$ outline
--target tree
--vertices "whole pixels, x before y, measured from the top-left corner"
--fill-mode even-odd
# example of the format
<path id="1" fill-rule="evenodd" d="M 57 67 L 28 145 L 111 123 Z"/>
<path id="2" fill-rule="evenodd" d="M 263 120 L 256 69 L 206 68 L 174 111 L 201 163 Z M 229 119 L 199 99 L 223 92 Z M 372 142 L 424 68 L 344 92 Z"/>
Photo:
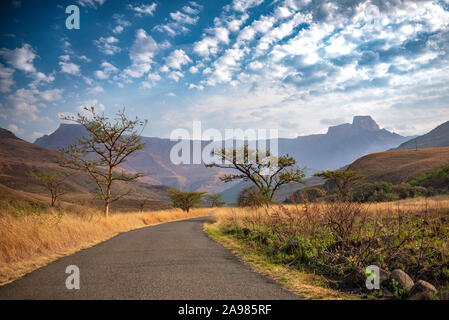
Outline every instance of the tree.
<path id="1" fill-rule="evenodd" d="M 268 151 L 249 150 L 247 145 L 238 149 L 233 148 L 229 149 L 224 148 L 213 151 L 213 154 L 218 157 L 221 163 L 214 162 L 206 165 L 208 167 L 215 167 L 233 170 L 237 170 L 237 173 L 226 174 L 219 179 L 224 182 L 231 182 L 235 180 L 251 181 L 254 185 L 264 196 L 267 203 L 271 202 L 276 191 L 282 186 L 291 182 L 304 183 L 304 170 L 296 167 L 296 160 L 288 155 L 277 157 L 274 156 Z"/>
<path id="2" fill-rule="evenodd" d="M 145 199 L 144 199 L 140 201 L 139 202 L 140 212 L 143 212 L 144 210 L 144 208 L 148 200 L 146 197 Z"/>
<path id="3" fill-rule="evenodd" d="M 358 171 L 348 170 L 341 170 L 331 171 L 333 170 L 322 171 L 314 174 L 314 176 L 323 178 L 335 185 L 336 188 L 337 198 L 340 201 L 345 201 L 349 200 L 351 189 L 353 185 L 358 183 L 358 181 L 365 178 L 365 176 L 358 173 Z"/>
<path id="4" fill-rule="evenodd" d="M 201 203 L 202 198 L 205 193 L 206 192 L 183 192 L 177 189 L 171 188 L 167 190 L 167 192 L 175 208 L 179 208 L 188 213 L 190 209 Z"/>
<path id="5" fill-rule="evenodd" d="M 50 192 L 51 198 L 51 206 L 53 207 L 59 197 L 67 193 L 71 188 L 71 186 L 68 187 L 64 181 L 72 174 L 68 172 L 55 172 L 36 170 L 38 171 L 29 171 L 28 174 L 31 177 L 37 180 Z"/>
<path id="6" fill-rule="evenodd" d="M 204 196 L 204 200 L 212 207 L 220 207 L 224 205 L 225 203 L 222 199 L 222 195 L 220 194 L 207 194 Z"/>
<path id="7" fill-rule="evenodd" d="M 118 111 L 116 118 L 112 121 L 102 113 L 100 114 L 96 113 L 93 107 L 84 107 L 85 113 L 78 113 L 77 116 L 70 116 L 62 117 L 63 120 L 67 120 L 75 122 L 83 126 L 86 130 L 88 135 L 78 139 L 76 143 L 63 150 L 67 157 L 65 161 L 60 164 L 66 167 L 84 170 L 92 177 L 96 184 L 98 195 L 104 202 L 104 214 L 107 218 L 109 214 L 109 207 L 112 202 L 117 200 L 129 193 L 112 195 L 112 187 L 115 181 L 124 181 L 133 182 L 144 175 L 141 173 L 136 173 L 132 175 L 125 174 L 122 169 L 121 173 L 116 172 L 119 166 L 124 163 L 129 156 L 139 150 L 142 150 L 145 144 L 141 142 L 141 137 L 140 135 L 147 123 L 147 120 L 140 120 L 137 117 L 133 120 L 128 119 L 123 110 Z"/>

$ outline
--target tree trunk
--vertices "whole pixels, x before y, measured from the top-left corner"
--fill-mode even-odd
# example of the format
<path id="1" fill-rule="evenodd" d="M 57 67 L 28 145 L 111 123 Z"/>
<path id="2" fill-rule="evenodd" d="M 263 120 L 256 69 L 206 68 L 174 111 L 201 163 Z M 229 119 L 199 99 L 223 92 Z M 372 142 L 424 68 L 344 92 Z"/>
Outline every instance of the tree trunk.
<path id="1" fill-rule="evenodd" d="M 107 199 L 106 201 L 105 199 L 104 212 L 105 217 L 108 217 L 109 213 L 109 208 L 110 202 L 109 204 L 109 199 Z"/>

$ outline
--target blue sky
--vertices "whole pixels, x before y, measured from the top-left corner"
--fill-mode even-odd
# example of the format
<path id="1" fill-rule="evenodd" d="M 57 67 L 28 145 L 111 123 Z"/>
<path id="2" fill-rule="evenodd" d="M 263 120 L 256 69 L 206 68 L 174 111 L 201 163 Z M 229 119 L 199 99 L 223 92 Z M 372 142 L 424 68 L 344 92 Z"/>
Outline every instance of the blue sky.
<path id="1" fill-rule="evenodd" d="M 58 128 L 60 115 L 78 113 L 85 104 L 111 115 L 124 106 L 128 114 L 150 120 L 144 135 L 166 137 L 176 128 L 191 128 L 193 120 L 201 120 L 204 128 L 228 129 L 237 128 L 278 128 L 280 137 L 294 137 L 300 135 L 326 132 L 327 126 L 351 121 L 353 115 L 370 115 L 383 127 L 404 135 L 421 134 L 449 119 L 449 1 L 351 0 L 339 1 L 311 0 L 149 1 L 76 0 L 68 1 L 34 1 L 6 0 L 1 3 L 0 24 L 0 126 L 11 130 L 20 137 L 31 141 Z M 75 3 L 80 9 L 80 30 L 67 30 L 65 7 Z"/>

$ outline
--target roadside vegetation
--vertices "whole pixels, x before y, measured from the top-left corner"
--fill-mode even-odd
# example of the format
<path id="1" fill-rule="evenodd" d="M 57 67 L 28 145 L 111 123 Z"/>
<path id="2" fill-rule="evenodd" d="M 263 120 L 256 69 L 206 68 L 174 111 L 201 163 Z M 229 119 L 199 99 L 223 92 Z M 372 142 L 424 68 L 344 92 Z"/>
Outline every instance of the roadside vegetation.
<path id="1" fill-rule="evenodd" d="M 212 237 L 223 243 L 236 242 L 247 249 L 248 253 L 264 257 L 267 264 L 275 265 L 292 270 L 323 276 L 326 284 L 337 290 L 362 297 L 396 299 L 447 299 L 449 284 L 449 201 L 430 197 L 427 187 L 438 181 L 440 189 L 448 184 L 448 166 L 425 174 L 410 182 L 394 185 L 386 182 L 362 183 L 364 176 L 357 171 L 347 169 L 334 171 L 329 170 L 316 173 L 315 176 L 325 179 L 324 185 L 311 187 L 295 192 L 289 202 L 296 205 L 279 204 L 254 182 L 258 179 L 268 179 L 259 172 L 244 169 L 261 166 L 256 162 L 245 165 L 242 174 L 225 175 L 223 181 L 236 178 L 252 181 L 254 185 L 241 190 L 236 203 L 242 208 L 215 214 L 215 224 L 207 228 Z M 369 266 L 374 266 L 379 272 L 381 288 L 369 291 L 366 282 L 371 273 Z M 228 161 L 232 163 L 236 159 L 231 157 Z M 295 160 L 291 159 L 290 163 L 294 166 Z M 299 176 L 296 182 L 303 182 Z"/>
<path id="2" fill-rule="evenodd" d="M 267 263 L 303 272 L 324 276 L 328 280 L 323 282 L 326 287 L 371 298 L 442 298 L 449 288 L 449 200 L 417 198 L 417 199 L 375 204 L 363 204 L 351 202 L 341 203 L 304 203 L 300 205 L 273 205 L 269 207 L 258 207 L 236 208 L 214 214 L 214 233 L 234 240 L 243 245 L 251 252 L 263 256 Z M 368 291 L 365 284 L 366 279 L 365 268 L 371 265 L 377 265 L 381 271 L 381 290 Z M 395 270 L 400 270 L 408 275 L 412 282 L 404 283 Z M 413 288 L 413 282 L 425 282 L 424 288 Z"/>

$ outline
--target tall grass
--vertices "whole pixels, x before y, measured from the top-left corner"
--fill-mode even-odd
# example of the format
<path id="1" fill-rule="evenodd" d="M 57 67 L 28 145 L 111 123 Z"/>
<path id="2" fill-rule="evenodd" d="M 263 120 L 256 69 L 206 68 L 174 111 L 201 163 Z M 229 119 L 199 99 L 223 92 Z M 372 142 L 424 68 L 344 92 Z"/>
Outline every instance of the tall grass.
<path id="1" fill-rule="evenodd" d="M 63 209 L 53 209 L 31 208 L 27 206 L 18 207 L 3 204 L 0 210 L 0 284 L 4 284 L 21 276 L 60 257 L 77 251 L 103 241 L 119 233 L 159 223 L 189 218 L 210 215 L 210 209 L 204 208 L 193 209 L 188 214 L 178 209 L 142 212 L 128 212 L 112 214 L 106 219 L 99 210 L 80 206 L 75 206 Z"/>

